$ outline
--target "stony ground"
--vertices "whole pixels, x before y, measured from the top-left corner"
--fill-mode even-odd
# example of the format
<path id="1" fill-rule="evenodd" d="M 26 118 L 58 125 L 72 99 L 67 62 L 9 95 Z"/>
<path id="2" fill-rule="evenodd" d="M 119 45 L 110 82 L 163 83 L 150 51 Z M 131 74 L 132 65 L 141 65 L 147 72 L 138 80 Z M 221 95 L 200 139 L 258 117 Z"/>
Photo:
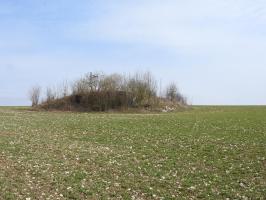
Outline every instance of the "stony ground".
<path id="1" fill-rule="evenodd" d="M 157 114 L 98 114 L 51 112 L 31 112 L 24 108 L 0 108 L 0 199 L 23 199 L 27 200 L 38 199 L 229 199 L 266 199 L 266 107 L 195 107 L 191 110 L 179 113 Z"/>

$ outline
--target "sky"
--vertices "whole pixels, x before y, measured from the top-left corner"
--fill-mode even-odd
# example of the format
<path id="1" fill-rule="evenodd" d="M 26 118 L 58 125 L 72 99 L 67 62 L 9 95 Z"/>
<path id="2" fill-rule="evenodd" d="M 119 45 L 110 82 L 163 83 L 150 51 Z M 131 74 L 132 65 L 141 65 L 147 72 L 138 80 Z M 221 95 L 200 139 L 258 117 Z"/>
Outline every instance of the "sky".
<path id="1" fill-rule="evenodd" d="M 151 71 L 157 79 L 164 85 L 170 82 L 176 82 L 181 92 L 188 97 L 190 103 L 200 105 L 257 105 L 266 104 L 266 0 L 260 0 L 135 0 L 4 0 L 0 0 L 0 105 L 30 105 L 28 98 L 28 90 L 35 85 L 39 85 L 43 87 L 52 86 L 66 80 L 74 80 L 86 73 L 93 71 L 102 71 L 106 73 L 129 73 Z"/>

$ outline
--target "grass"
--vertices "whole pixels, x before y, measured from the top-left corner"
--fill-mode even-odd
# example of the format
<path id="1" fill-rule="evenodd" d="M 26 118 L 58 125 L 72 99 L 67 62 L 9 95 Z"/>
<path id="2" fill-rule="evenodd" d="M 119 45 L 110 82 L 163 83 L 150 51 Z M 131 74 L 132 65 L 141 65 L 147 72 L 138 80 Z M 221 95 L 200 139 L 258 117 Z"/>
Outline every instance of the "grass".
<path id="1" fill-rule="evenodd" d="M 257 107 L 195 107 L 191 110 L 179 113 L 157 114 L 102 114 L 47 112 L 31 112 L 24 108 L 0 107 L 0 199 L 134 199 L 266 199 L 266 107 L 259 106 Z"/>

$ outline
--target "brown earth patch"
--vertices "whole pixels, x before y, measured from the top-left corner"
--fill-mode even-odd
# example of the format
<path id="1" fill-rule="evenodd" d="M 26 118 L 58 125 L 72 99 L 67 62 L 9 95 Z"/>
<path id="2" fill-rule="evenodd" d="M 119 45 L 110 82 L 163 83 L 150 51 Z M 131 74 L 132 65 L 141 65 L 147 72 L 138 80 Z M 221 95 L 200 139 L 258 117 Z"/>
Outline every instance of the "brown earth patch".
<path id="1" fill-rule="evenodd" d="M 9 136 L 17 134 L 14 132 L 4 131 L 0 131 L 0 137 L 3 136 Z"/>

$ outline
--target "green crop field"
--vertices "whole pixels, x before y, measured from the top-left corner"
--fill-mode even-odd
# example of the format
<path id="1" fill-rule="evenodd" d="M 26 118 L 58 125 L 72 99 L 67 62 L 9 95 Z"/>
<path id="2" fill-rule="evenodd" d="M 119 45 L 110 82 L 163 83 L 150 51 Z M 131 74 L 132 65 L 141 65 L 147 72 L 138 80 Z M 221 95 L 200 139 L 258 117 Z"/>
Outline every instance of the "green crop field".
<path id="1" fill-rule="evenodd" d="M 95 113 L 35 112 L 27 110 L 27 108 L 9 107 L 0 108 L 0 199 L 102 199 L 203 199 L 266 199 L 266 107 L 194 107 L 187 111 L 178 113 L 144 114 Z"/>

